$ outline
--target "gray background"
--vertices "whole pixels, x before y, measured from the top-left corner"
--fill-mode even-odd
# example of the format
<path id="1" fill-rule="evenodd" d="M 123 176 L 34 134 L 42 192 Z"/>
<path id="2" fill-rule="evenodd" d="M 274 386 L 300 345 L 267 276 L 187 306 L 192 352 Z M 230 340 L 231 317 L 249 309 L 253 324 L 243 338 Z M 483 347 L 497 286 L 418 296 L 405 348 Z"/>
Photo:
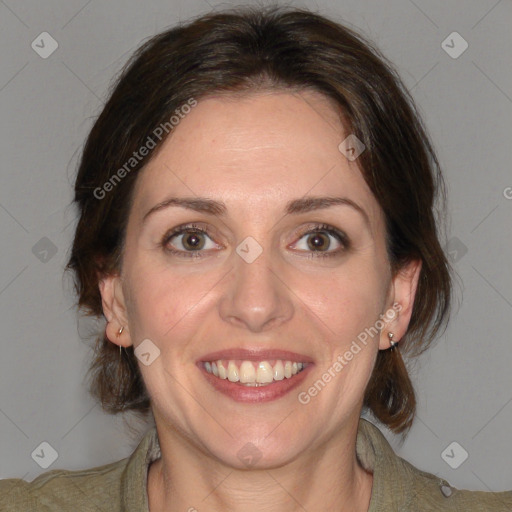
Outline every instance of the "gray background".
<path id="1" fill-rule="evenodd" d="M 0 230 L 2 237 L 0 289 L 2 332 L 0 368 L 0 478 L 21 477 L 30 481 L 45 470 L 30 455 L 45 440 L 59 453 L 51 468 L 81 469 L 111 462 L 130 455 L 146 426 L 140 424 L 138 433 L 131 434 L 121 417 L 108 417 L 87 393 L 84 377 L 92 350 L 81 338 L 92 326 L 77 319 L 71 282 L 63 273 L 75 221 L 70 203 L 73 178 L 80 149 L 95 116 L 100 112 L 111 79 L 142 40 L 182 19 L 232 4 L 204 0 L 140 1 L 58 0 L 0 0 L 1 73 L 0 77 L 1 147 Z M 328 1 L 292 3 L 317 10 L 364 32 L 395 63 L 421 109 L 445 171 L 449 188 L 450 226 L 447 234 L 448 248 L 460 278 L 459 303 L 450 327 L 435 347 L 411 367 L 419 399 L 418 418 L 405 444 L 385 432 L 400 455 L 420 468 L 443 477 L 456 486 L 478 490 L 512 489 L 512 299 L 511 244 L 512 176 L 510 172 L 511 150 L 512 77 L 510 64 L 512 4 L 505 0 L 440 1 Z M 470 44 L 464 54 L 452 59 L 440 45 L 455 30 Z M 44 60 L 30 45 L 44 31 L 57 41 L 58 49 Z M 451 463 L 460 461 L 465 449 L 470 457 L 455 470 L 440 455 L 454 441 L 460 444 L 448 455 Z M 447 42 L 458 50 L 459 42 Z"/>

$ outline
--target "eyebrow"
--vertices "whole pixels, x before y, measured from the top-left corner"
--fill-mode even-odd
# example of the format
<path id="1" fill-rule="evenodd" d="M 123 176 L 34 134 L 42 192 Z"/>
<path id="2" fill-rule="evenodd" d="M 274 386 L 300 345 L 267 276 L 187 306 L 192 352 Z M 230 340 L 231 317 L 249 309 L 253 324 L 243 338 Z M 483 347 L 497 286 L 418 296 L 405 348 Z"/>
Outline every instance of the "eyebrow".
<path id="1" fill-rule="evenodd" d="M 285 213 L 291 215 L 304 213 L 341 205 L 350 207 L 362 215 L 366 224 L 370 226 L 369 217 L 364 209 L 351 199 L 343 197 L 335 197 L 327 196 L 325 197 L 305 197 L 289 201 L 285 207 Z M 156 212 L 171 207 L 179 207 L 220 217 L 226 216 L 227 210 L 224 202 L 198 197 L 171 197 L 153 206 L 144 216 L 142 223 L 146 222 L 147 218 Z"/>

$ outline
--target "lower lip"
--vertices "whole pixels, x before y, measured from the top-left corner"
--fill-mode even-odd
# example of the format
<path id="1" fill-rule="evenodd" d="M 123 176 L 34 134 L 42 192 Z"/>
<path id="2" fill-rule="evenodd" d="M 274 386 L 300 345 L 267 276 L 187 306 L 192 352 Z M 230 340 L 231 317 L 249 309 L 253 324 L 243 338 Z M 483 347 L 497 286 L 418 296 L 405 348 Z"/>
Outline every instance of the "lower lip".
<path id="1" fill-rule="evenodd" d="M 275 381 L 267 385 L 255 387 L 246 386 L 237 382 L 232 382 L 227 379 L 221 379 L 207 372 L 202 363 L 198 363 L 199 368 L 202 372 L 208 381 L 214 388 L 235 401 L 247 403 L 259 403 L 272 401 L 280 398 L 286 395 L 303 382 L 310 370 L 314 365 L 311 363 L 300 372 L 289 378 L 285 378 L 279 381 Z"/>

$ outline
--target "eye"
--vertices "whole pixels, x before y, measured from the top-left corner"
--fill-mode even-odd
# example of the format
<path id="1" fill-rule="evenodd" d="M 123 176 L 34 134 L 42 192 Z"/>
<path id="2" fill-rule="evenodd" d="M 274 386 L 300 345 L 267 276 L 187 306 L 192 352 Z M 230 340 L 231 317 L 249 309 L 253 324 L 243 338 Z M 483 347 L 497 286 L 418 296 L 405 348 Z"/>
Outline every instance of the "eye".
<path id="1" fill-rule="evenodd" d="M 207 230 L 196 225 L 187 225 L 183 226 L 178 226 L 165 235 L 162 241 L 162 246 L 170 253 L 185 257 L 200 257 L 202 251 L 218 248 L 218 245 L 213 242 Z"/>
<path id="2" fill-rule="evenodd" d="M 311 252 L 316 256 L 332 256 L 344 251 L 349 247 L 348 237 L 344 233 L 333 227 L 328 225 L 322 224 L 309 229 L 307 232 L 303 233 L 298 242 L 293 245 L 293 248 L 300 251 Z"/>
<path id="3" fill-rule="evenodd" d="M 177 226 L 164 236 L 161 243 L 162 247 L 168 252 L 179 257 L 203 257 L 206 251 L 221 247 L 213 241 L 207 229 L 195 224 Z M 345 233 L 329 225 L 323 224 L 314 226 L 300 236 L 300 240 L 290 247 L 301 252 L 309 252 L 311 256 L 318 256 L 325 257 L 338 255 L 349 248 L 349 240 Z"/>

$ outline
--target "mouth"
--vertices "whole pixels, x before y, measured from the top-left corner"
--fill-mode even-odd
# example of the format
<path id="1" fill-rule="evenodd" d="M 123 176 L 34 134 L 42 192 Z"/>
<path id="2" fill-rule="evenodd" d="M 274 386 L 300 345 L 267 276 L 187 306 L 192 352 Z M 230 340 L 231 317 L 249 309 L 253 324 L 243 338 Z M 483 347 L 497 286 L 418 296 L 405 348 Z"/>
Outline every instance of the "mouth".
<path id="1" fill-rule="evenodd" d="M 231 350 L 208 355 L 198 361 L 197 365 L 210 384 L 217 390 L 238 402 L 263 402 L 277 399 L 285 395 L 301 383 L 308 372 L 314 364 L 308 356 L 282 351 Z"/>
<path id="2" fill-rule="evenodd" d="M 289 379 L 301 372 L 306 367 L 308 363 L 285 360 L 264 360 L 260 361 L 240 360 L 230 360 L 205 361 L 203 365 L 207 373 L 211 374 L 220 379 L 228 380 L 233 383 L 239 382 L 242 385 L 250 387 L 266 386 L 274 382 Z"/>

